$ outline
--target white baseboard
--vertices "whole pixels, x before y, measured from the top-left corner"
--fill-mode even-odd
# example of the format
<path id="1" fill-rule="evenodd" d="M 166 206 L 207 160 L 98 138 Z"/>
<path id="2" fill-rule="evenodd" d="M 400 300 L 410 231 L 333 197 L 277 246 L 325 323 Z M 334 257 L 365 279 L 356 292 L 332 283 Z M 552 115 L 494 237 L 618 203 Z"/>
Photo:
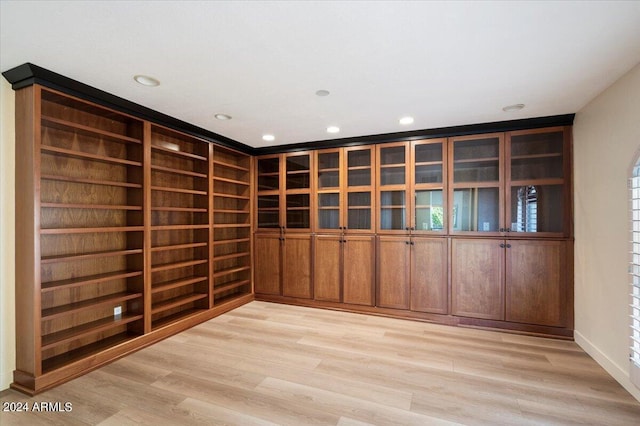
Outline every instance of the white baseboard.
<path id="1" fill-rule="evenodd" d="M 2 391 L 8 389 L 13 380 L 13 376 L 12 372 L 2 372 L 0 375 L 0 391 Z"/>
<path id="2" fill-rule="evenodd" d="M 636 399 L 640 402 L 640 391 L 630 380 L 628 369 L 622 368 L 614 362 L 604 353 L 578 331 L 574 331 L 574 336 L 575 342 L 599 364 L 617 381 Z"/>

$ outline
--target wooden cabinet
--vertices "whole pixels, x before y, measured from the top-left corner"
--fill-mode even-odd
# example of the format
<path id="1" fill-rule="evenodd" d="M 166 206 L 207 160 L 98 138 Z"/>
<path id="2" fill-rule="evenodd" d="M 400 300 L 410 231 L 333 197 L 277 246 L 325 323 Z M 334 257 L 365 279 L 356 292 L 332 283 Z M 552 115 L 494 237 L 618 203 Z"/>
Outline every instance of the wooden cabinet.
<path id="1" fill-rule="evenodd" d="M 448 240 L 444 238 L 429 238 L 417 237 L 411 239 L 411 277 L 411 299 L 410 310 L 415 311 L 442 314 L 447 314 L 449 310 L 448 279 Z"/>
<path id="2" fill-rule="evenodd" d="M 251 300 L 251 257 L 250 228 L 251 178 L 250 157 L 222 147 L 217 151 L 206 141 L 35 84 L 16 91 L 16 218 L 16 287 L 17 359 L 13 387 L 29 393 L 37 393 Z"/>
<path id="3" fill-rule="evenodd" d="M 506 320 L 515 322 L 558 327 L 566 327 L 568 322 L 567 295 L 567 277 L 568 243 L 563 241 L 506 240 Z"/>
<path id="4" fill-rule="evenodd" d="M 375 279 L 375 237 L 362 235 L 316 235 L 315 240 L 314 285 L 314 299 L 317 300 L 369 306 L 373 306 L 373 291 Z"/>
<path id="5" fill-rule="evenodd" d="M 504 320 L 504 241 L 493 239 L 457 239 L 452 239 L 451 270 L 452 304 L 452 315 L 485 319 Z"/>
<path id="6" fill-rule="evenodd" d="M 569 325 L 569 315 L 567 286 L 570 279 L 567 272 L 570 247 L 568 242 L 554 240 L 452 239 L 452 281 L 453 315 L 506 321 L 552 327 L 565 327 Z"/>
<path id="7" fill-rule="evenodd" d="M 403 309 L 410 309 L 414 311 L 447 314 L 448 308 L 447 239 L 441 238 L 379 236 L 378 241 L 378 248 L 379 252 L 378 265 L 377 306 L 386 308 Z"/>
<path id="8" fill-rule="evenodd" d="M 281 251 L 282 239 L 281 234 L 256 234 L 254 247 L 255 249 L 254 268 L 255 272 L 254 283 L 254 289 L 256 293 L 263 294 L 282 295 L 282 289 L 281 283 L 282 269 Z"/>

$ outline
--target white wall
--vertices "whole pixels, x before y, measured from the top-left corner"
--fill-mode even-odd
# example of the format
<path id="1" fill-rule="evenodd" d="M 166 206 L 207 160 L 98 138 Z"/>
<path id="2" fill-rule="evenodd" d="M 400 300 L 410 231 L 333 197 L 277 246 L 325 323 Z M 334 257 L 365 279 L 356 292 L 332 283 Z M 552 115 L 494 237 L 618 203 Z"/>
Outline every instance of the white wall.
<path id="1" fill-rule="evenodd" d="M 10 85 L 4 78 L 0 77 L 0 203 L 0 390 L 6 389 L 12 381 L 12 373 L 15 368 L 15 321 L 14 300 L 15 278 L 14 242 L 14 222 L 15 210 L 14 206 L 15 144 L 15 122 L 14 93 Z"/>
<path id="2" fill-rule="evenodd" d="M 630 169 L 636 158 L 640 147 L 640 63 L 633 69 L 593 100 L 576 114 L 574 126 L 575 268 L 575 341 L 597 361 L 639 401 L 640 391 L 629 381 L 629 280 L 628 276 L 629 252 L 629 226 L 627 181 Z"/>

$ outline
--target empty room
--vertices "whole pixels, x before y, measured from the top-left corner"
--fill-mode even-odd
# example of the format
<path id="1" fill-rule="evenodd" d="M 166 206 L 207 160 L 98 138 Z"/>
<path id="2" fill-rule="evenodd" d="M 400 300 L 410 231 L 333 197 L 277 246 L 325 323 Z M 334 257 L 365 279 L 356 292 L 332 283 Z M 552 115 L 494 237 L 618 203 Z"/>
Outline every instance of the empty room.
<path id="1" fill-rule="evenodd" d="M 0 421 L 2 425 L 432 425 L 640 425 L 640 1 L 0 1 Z"/>

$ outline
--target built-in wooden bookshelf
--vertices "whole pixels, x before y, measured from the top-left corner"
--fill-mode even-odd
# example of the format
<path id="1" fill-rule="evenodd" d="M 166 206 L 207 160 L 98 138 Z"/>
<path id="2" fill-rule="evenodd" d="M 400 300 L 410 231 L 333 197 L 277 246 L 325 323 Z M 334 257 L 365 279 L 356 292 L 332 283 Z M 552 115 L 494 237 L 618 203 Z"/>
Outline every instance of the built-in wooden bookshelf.
<path id="1" fill-rule="evenodd" d="M 251 209 L 251 157 L 217 145 L 212 143 L 34 84 L 16 91 L 16 194 L 16 265 L 17 359 L 13 387 L 33 395 L 144 346 L 252 300 L 250 223 Z"/>
<path id="2" fill-rule="evenodd" d="M 251 156 L 229 149 L 216 146 L 213 151 L 213 210 L 214 214 L 213 237 L 214 266 L 213 275 L 213 303 L 218 304 L 228 299 L 252 292 L 251 269 L 251 204 L 252 200 L 251 183 Z"/>

